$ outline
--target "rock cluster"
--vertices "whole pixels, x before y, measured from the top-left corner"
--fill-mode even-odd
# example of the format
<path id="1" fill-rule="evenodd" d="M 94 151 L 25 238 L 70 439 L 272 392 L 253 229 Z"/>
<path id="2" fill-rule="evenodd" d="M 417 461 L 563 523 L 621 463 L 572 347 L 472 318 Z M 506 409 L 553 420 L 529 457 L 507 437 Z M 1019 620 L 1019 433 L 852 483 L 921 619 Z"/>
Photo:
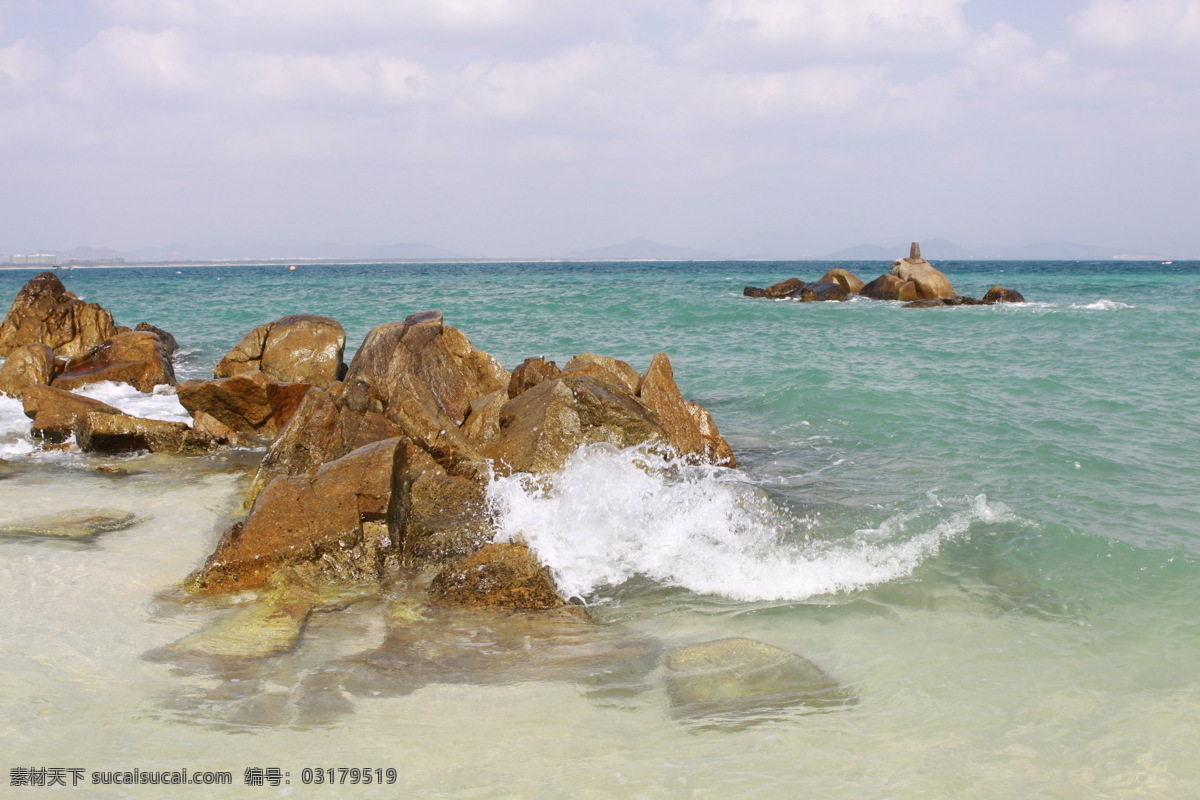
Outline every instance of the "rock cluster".
<path id="1" fill-rule="evenodd" d="M 766 288 L 747 286 L 742 293 L 747 297 L 795 300 L 801 302 L 824 301 L 843 301 L 855 294 L 872 299 L 906 302 L 908 307 L 917 308 L 956 305 L 974 305 L 1007 302 L 1025 302 L 1020 293 L 997 286 L 988 291 L 982 300 L 958 295 L 945 275 L 921 257 L 919 244 L 913 241 L 909 257 L 895 260 L 890 271 L 865 284 L 851 272 L 841 268 L 832 269 L 815 282 L 805 282 L 795 278 L 785 280 Z"/>
<path id="2" fill-rule="evenodd" d="M 672 451 L 687 460 L 734 465 L 733 454 L 705 409 L 681 397 L 667 355 L 657 354 L 643 376 L 622 360 L 584 353 L 561 367 L 543 359 L 527 359 L 510 374 L 434 311 L 412 314 L 404 322 L 379 325 L 368 334 L 341 381 L 324 388 L 311 385 L 267 450 L 250 493 L 251 507 L 246 519 L 227 530 L 213 555 L 187 582 L 194 591 L 220 593 L 263 588 L 281 570 L 298 570 L 317 583 L 381 580 L 399 567 L 433 576 L 431 599 L 440 604 L 550 610 L 564 604 L 549 575 L 520 543 L 494 544 L 485 485 L 493 474 L 553 475 L 579 446 L 602 442 L 621 447 L 644 445 Z M 180 397 L 196 390 L 184 383 Z M 210 382 L 232 381 L 254 372 Z M 205 407 L 217 417 L 214 403 Z"/>

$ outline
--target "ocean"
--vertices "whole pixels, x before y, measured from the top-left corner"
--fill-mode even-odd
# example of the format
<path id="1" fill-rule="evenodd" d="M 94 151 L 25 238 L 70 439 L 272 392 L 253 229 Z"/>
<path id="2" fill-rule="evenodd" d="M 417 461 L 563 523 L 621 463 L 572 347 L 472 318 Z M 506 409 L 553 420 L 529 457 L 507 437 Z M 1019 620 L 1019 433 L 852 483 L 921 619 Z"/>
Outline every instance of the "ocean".
<path id="1" fill-rule="evenodd" d="M 562 589 L 588 606 L 603 641 L 564 652 L 549 635 L 468 616 L 421 623 L 421 646 L 434 654 L 423 668 L 362 669 L 363 656 L 404 630 L 405 598 L 370 598 L 312 618 L 296 651 L 255 663 L 181 663 L 154 655 L 245 601 L 188 600 L 177 589 L 234 519 L 260 450 L 192 458 L 98 458 L 34 448 L 19 402 L 0 397 L 0 524 L 55 509 L 113 507 L 138 514 L 138 524 L 85 541 L 0 537 L 0 712 L 6 797 L 31 769 L 65 769 L 69 797 L 812 798 L 1191 798 L 1200 789 L 1200 262 L 936 262 L 960 293 L 979 297 L 995 283 L 1023 292 L 1026 304 L 908 310 L 892 302 L 803 303 L 742 298 L 742 289 L 846 266 L 866 281 L 887 270 L 885 263 L 701 262 L 270 265 L 78 269 L 59 273 L 70 291 L 110 309 L 121 325 L 148 321 L 176 335 L 178 379 L 210 377 L 216 361 L 253 326 L 296 312 L 331 315 L 347 329 L 348 359 L 372 326 L 432 308 L 509 369 L 531 355 L 563 362 L 584 351 L 617 357 L 644 371 L 654 353 L 668 352 L 682 393 L 708 407 L 737 456 L 739 468 L 643 469 L 644 453 L 597 447 L 579 452 L 547 492 L 509 478 L 490 487 L 501 537 L 521 533 L 553 570 Z M 836 680 L 855 701 L 828 707 L 766 707 L 734 724 L 698 724 L 674 714 L 660 657 L 671 649 L 729 637 L 754 638 L 808 658 Z M 231 773 L 233 786 L 92 785 L 92 773 L 189 769 Z M 187 420 L 173 395 L 101 385 L 90 393 L 139 415 Z M 8 302 L 37 270 L 0 270 L 0 303 Z"/>

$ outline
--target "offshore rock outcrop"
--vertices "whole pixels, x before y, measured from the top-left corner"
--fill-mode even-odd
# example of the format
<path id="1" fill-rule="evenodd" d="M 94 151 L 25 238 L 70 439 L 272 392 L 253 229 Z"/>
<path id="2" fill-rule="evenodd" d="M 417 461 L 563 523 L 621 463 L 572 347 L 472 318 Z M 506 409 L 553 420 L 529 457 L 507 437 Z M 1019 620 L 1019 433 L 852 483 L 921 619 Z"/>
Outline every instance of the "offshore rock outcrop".
<path id="1" fill-rule="evenodd" d="M 919 243 L 912 242 L 909 257 L 893 260 L 891 270 L 866 283 L 845 268 L 835 268 L 828 271 L 816 281 L 809 283 L 796 278 L 787 279 L 766 288 L 745 286 L 743 296 L 755 298 L 784 299 L 806 302 L 848 299 L 853 295 L 879 300 L 904 302 L 911 308 L 990 304 L 997 302 L 1025 302 L 1020 293 L 995 286 L 979 301 L 973 298 L 959 296 L 944 273 L 934 267 L 921 256 Z"/>

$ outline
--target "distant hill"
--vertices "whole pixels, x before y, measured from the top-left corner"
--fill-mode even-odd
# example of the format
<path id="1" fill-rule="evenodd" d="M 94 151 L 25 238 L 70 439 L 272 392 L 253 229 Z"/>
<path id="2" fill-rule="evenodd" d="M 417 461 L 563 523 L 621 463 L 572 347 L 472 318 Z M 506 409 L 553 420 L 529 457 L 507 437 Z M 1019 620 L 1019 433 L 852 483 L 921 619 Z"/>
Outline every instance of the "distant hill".
<path id="1" fill-rule="evenodd" d="M 625 243 L 604 247 L 570 252 L 566 254 L 567 258 L 581 260 L 725 260 L 730 258 L 723 254 L 710 251 L 661 244 L 639 236 Z"/>
<path id="2" fill-rule="evenodd" d="M 332 243 L 297 245 L 261 244 L 241 246 L 196 246 L 185 243 L 173 243 L 165 246 L 139 249 L 127 255 L 127 259 L 134 261 L 175 261 L 180 260 L 219 261 L 314 260 L 409 260 L 462 258 L 460 254 L 446 249 L 421 243 L 400 243 L 381 245 L 344 245 Z"/>

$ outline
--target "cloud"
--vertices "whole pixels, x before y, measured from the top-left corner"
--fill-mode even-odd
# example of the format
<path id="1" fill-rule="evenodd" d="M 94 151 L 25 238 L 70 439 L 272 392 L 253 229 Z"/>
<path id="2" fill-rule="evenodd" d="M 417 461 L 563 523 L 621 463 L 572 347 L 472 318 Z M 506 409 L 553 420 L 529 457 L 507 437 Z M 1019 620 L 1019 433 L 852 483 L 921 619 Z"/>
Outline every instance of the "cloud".
<path id="1" fill-rule="evenodd" d="M 1200 56 L 1200 0 L 1091 0 L 1086 6 L 1071 17 L 1072 33 L 1077 43 L 1086 47 L 1109 49 L 1123 53 L 1151 50 L 1156 51 L 1165 48 Z"/>

